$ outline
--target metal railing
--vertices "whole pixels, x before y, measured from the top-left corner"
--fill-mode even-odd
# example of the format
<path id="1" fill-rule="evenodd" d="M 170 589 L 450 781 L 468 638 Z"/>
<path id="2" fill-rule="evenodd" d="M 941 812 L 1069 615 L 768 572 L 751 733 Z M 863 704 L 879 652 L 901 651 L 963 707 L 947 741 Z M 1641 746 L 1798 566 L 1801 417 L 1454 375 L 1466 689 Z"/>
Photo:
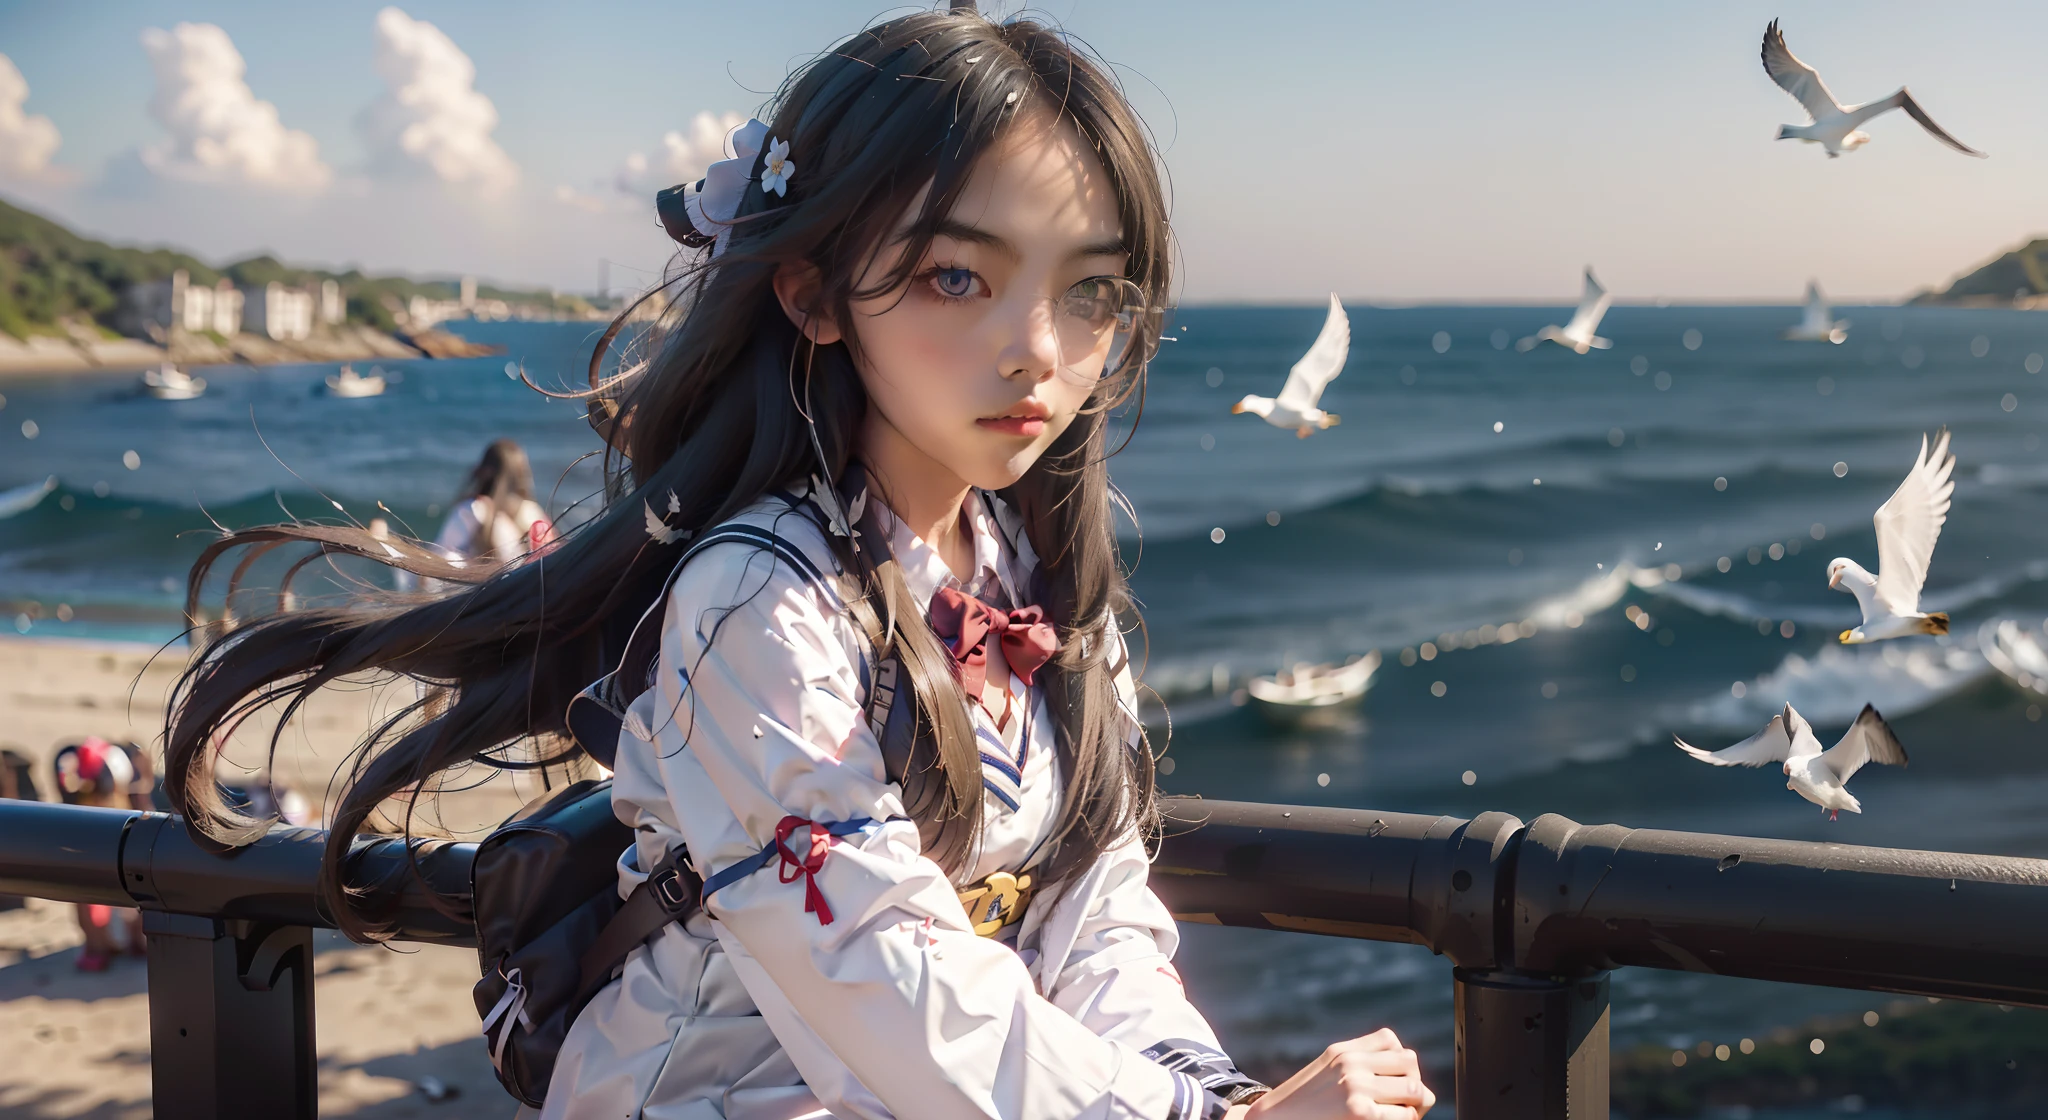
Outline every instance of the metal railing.
<path id="1" fill-rule="evenodd" d="M 2048 1008 L 2048 861 L 1584 825 L 1550 814 L 1527 824 L 1500 812 L 1472 818 L 1169 799 L 1175 827 L 1153 868 L 1153 886 L 1181 920 L 1423 944 L 1451 961 L 1456 1035 L 1455 1092 L 1460 1120 L 1594 1120 L 1608 1116 L 1608 970 L 1626 965 Z M 312 891 L 325 833 L 283 827 L 227 857 L 193 844 L 176 817 L 0 800 L 0 892 L 143 908 L 148 936 L 153 1092 L 158 1116 L 316 1116 L 311 928 L 332 927 Z M 353 849 L 350 882 L 392 884 L 400 939 L 467 945 L 474 935 L 466 921 L 440 913 L 408 879 L 400 840 L 364 837 Z M 430 842 L 417 851 L 424 878 L 446 893 L 466 898 L 474 845 Z"/>

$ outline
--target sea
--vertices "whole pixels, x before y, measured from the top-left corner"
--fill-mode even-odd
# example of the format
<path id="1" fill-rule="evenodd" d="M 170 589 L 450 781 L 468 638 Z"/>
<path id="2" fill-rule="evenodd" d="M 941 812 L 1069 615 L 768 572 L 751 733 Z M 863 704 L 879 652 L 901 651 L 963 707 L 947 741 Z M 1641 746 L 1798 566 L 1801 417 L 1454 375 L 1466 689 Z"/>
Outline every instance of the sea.
<path id="1" fill-rule="evenodd" d="M 1123 538 L 1147 630 L 1141 659 L 1168 791 L 1246 800 L 1466 815 L 1488 810 L 1731 834 L 2048 857 L 2048 630 L 2048 316 L 2001 310 L 1849 306 L 1845 344 L 1784 342 L 1797 307 L 1615 307 L 1602 325 L 1612 350 L 1514 346 L 1569 308 L 1354 306 L 1350 361 L 1323 401 L 1343 422 L 1304 440 L 1229 409 L 1245 393 L 1273 394 L 1322 326 L 1322 307 L 1182 308 L 1152 369 L 1140 419 L 1111 471 L 1136 513 Z M 80 375 L 0 381 L 0 622 L 30 636 L 175 641 L 188 567 L 218 525 L 378 515 L 428 537 L 486 442 L 509 435 L 529 448 L 546 503 L 572 523 L 598 486 L 595 440 L 576 402 L 548 399 L 506 371 L 558 386 L 580 381 L 598 324 L 481 323 L 454 328 L 509 351 L 503 358 L 381 363 L 393 384 L 381 398 L 339 400 L 320 391 L 331 365 L 208 368 L 199 400 L 151 400 L 130 376 Z M 1333 1041 L 1391 1024 L 1439 1069 L 1451 1060 L 1450 963 L 1422 948 L 1285 933 L 1187 927 L 1181 972 L 1240 1060 L 1273 1069 Z M 1872 514 L 1904 476 L 1926 435 L 1946 426 L 1957 458 L 1953 507 L 1932 562 L 1924 606 L 1951 613 L 1951 634 L 1851 648 L 1835 638 L 1858 619 L 1853 598 L 1826 587 L 1825 566 L 1838 555 L 1877 567 Z M 1614 1045 L 1687 1048 L 1883 1006 L 1890 996 L 1626 969 L 1612 979 Z M 1757 730 L 1788 700 L 1828 735 L 1875 703 L 1909 750 L 1909 768 L 1869 767 L 1854 782 L 1865 811 L 1831 823 L 1769 771 L 1709 769 L 1679 754 L 1672 736 L 1717 748 Z M 1248 679 L 1299 663 L 1333 662 L 1379 650 L 1385 661 L 1361 707 L 1307 727 L 1275 725 L 1243 698 Z"/>

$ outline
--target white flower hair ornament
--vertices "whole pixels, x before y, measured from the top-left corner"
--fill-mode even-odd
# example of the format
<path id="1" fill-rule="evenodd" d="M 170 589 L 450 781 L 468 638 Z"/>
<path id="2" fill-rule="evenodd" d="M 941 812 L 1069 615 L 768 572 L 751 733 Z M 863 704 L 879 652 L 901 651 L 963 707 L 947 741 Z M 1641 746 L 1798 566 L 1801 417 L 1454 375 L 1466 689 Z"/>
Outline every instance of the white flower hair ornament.
<path id="1" fill-rule="evenodd" d="M 750 182 L 759 180 L 764 196 L 772 192 L 778 199 L 787 198 L 788 186 L 796 170 L 788 142 L 770 136 L 767 124 L 752 118 L 728 137 L 732 157 L 710 164 L 703 179 L 693 184 L 682 184 L 660 191 L 655 199 L 658 222 L 672 239 L 689 248 L 711 247 L 713 258 L 724 252 Z"/>

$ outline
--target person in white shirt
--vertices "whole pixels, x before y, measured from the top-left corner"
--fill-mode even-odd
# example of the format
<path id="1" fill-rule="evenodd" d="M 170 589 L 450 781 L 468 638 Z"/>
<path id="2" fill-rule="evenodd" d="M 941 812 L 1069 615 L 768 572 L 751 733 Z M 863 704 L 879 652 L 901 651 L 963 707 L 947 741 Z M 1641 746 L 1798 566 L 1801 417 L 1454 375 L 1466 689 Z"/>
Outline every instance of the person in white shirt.
<path id="1" fill-rule="evenodd" d="M 534 499 L 532 470 L 526 452 L 516 440 L 501 438 L 491 442 L 467 479 L 434 542 L 444 555 L 466 561 L 502 563 L 525 555 L 552 540 L 552 527 L 542 506 Z"/>
<path id="2" fill-rule="evenodd" d="M 295 697 L 317 664 L 348 673 L 383 668 L 453 687 L 446 709 L 379 733 L 336 808 L 326 887 L 340 926 L 366 940 L 381 930 L 377 899 L 340 890 L 349 836 L 380 803 L 459 763 L 563 758 L 568 703 L 595 680 L 628 699 L 616 745 L 612 808 L 637 838 L 618 863 L 621 895 L 678 850 L 702 881 L 702 908 L 644 941 L 574 1021 L 559 1050 L 540 1115 L 551 1118 L 1018 1120 L 1415 1120 L 1435 1104 L 1411 1052 L 1388 1030 L 1341 1042 L 1272 1090 L 1239 1072 L 1180 984 L 1173 919 L 1147 884 L 1147 844 L 1159 825 L 1152 748 L 1136 718 L 1124 633 L 1134 611 L 1118 557 L 1107 468 L 1111 412 L 1134 400 L 1160 334 L 1172 263 L 1163 183 L 1146 133 L 1105 67 L 1044 26 L 940 9 L 879 22 L 805 64 L 700 182 L 662 193 L 658 216 L 687 251 L 673 313 L 639 370 L 594 384 L 589 416 L 621 463 L 605 508 L 546 553 L 430 603 L 286 614 L 249 622 L 201 655 L 168 738 L 172 768 L 195 766 L 200 738 L 258 688 Z M 196 783 L 174 783 L 193 827 L 224 835 L 237 825 Z M 619 642 L 640 625 L 660 628 L 654 663 L 620 680 Z"/>

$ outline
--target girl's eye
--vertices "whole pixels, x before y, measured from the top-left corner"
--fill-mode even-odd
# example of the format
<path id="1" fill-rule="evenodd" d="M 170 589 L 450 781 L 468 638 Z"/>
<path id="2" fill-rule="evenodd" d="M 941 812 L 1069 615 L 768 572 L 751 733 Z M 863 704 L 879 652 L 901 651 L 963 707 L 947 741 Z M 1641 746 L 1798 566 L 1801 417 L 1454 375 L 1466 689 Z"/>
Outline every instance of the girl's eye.
<path id="1" fill-rule="evenodd" d="M 980 286 L 978 276 L 970 269 L 959 267 L 946 267 L 933 270 L 930 274 L 930 282 L 935 292 L 944 298 L 957 300 L 971 298 Z"/>

